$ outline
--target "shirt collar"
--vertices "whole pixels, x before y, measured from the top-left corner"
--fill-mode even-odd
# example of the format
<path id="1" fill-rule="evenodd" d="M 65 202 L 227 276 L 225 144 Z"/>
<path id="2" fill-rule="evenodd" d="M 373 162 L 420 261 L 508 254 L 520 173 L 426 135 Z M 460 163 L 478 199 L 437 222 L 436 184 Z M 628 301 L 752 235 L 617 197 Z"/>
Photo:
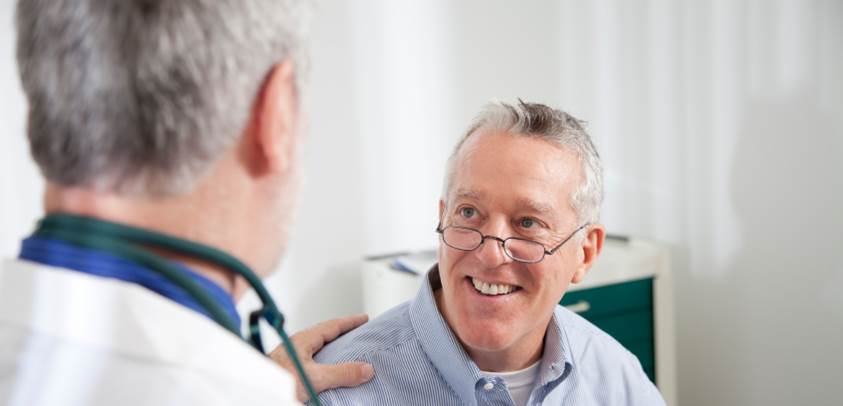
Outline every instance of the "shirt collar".
<path id="1" fill-rule="evenodd" d="M 438 265 L 434 265 L 427 274 L 420 289 L 410 305 L 410 319 L 423 349 L 445 381 L 464 403 L 471 405 L 476 404 L 475 387 L 483 377 L 479 369 L 465 351 L 439 311 L 433 293 L 437 289 L 441 289 L 441 284 Z M 555 312 L 554 313 L 545 336 L 545 342 L 539 375 L 539 381 L 542 386 L 550 384 L 556 385 L 568 375 L 572 365 L 566 358 L 563 338 L 564 334 Z"/>
<path id="2" fill-rule="evenodd" d="M 564 378 L 573 367 L 573 357 L 566 357 L 566 352 L 567 338 L 564 334 L 563 326 L 561 325 L 556 312 L 554 311 L 545 335 L 543 352 L 539 376 L 539 381 L 542 386 L 550 384 L 556 384 Z"/>
<path id="3" fill-rule="evenodd" d="M 474 392 L 476 383 L 482 376 L 475 363 L 470 359 L 445 321 L 438 310 L 433 293 L 434 288 L 441 288 L 437 264 L 428 272 L 416 297 L 410 305 L 410 314 L 411 322 L 423 349 L 444 380 L 465 404 L 474 405 L 476 401 Z"/>

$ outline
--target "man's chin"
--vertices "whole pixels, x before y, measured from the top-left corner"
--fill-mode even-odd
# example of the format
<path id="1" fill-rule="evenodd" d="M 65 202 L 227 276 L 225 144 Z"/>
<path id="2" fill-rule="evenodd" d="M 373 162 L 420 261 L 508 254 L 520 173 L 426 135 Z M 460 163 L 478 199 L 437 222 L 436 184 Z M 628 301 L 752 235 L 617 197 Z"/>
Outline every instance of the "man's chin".
<path id="1" fill-rule="evenodd" d="M 511 347 L 515 340 L 511 333 L 512 328 L 502 328 L 476 325 L 474 326 L 466 327 L 466 334 L 457 334 L 464 347 L 469 350 L 487 353 L 495 353 L 504 351 Z"/>

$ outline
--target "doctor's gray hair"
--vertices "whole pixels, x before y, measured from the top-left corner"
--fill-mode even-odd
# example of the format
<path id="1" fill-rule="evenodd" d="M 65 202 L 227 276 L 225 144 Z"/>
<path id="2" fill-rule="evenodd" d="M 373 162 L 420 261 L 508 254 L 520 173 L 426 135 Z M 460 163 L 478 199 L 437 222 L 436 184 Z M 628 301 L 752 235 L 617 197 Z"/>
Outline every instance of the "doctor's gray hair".
<path id="1" fill-rule="evenodd" d="M 603 198 L 603 180 L 602 167 L 599 155 L 589 135 L 584 129 L 585 123 L 565 112 L 537 103 L 527 103 L 520 100 L 516 105 L 497 101 L 488 103 L 474 119 L 468 130 L 457 144 L 447 162 L 443 194 L 443 198 L 447 203 L 452 181 L 454 177 L 460 150 L 468 138 L 480 131 L 503 131 L 513 136 L 536 137 L 569 149 L 575 153 L 579 159 L 582 172 L 581 182 L 571 197 L 571 203 L 577 214 L 579 223 L 595 223 L 599 220 L 600 208 Z"/>
<path id="2" fill-rule="evenodd" d="M 19 0 L 16 17 L 17 57 L 22 84 L 29 102 L 28 133 L 31 153 L 47 180 L 65 186 L 82 187 L 128 195 L 161 196 L 185 193 L 240 136 L 251 114 L 252 105 L 269 72 L 281 61 L 288 60 L 294 64 L 299 97 L 303 75 L 307 71 L 306 48 L 307 29 L 311 6 L 303 0 Z"/>

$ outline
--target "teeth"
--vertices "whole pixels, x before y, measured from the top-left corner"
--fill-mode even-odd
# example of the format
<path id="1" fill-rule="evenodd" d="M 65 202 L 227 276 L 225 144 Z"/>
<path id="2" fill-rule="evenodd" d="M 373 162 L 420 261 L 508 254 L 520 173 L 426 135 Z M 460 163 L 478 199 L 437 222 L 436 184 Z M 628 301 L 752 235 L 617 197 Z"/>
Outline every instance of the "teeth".
<path id="1" fill-rule="evenodd" d="M 476 290 L 485 295 L 501 295 L 510 293 L 515 290 L 515 286 L 503 284 L 492 284 L 481 281 L 478 279 L 472 277 L 472 282 Z"/>

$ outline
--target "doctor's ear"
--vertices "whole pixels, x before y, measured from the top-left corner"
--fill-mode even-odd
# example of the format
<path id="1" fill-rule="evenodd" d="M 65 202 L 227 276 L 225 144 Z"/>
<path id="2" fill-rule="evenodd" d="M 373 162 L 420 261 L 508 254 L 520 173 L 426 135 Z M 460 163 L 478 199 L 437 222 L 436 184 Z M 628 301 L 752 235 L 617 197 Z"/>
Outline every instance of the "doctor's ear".
<path id="1" fill-rule="evenodd" d="M 243 139 L 245 149 L 251 172 L 256 175 L 284 172 L 294 165 L 300 124 L 300 111 L 293 63 L 285 60 L 273 67 L 264 81 L 258 94 L 253 102 L 250 118 Z"/>
<path id="2" fill-rule="evenodd" d="M 445 204 L 444 200 L 440 199 L 439 202 L 439 221 L 440 223 L 443 221 L 443 217 L 445 208 Z"/>
<path id="3" fill-rule="evenodd" d="M 578 283 L 584 278 L 590 268 L 598 257 L 602 250 L 605 239 L 605 227 L 601 224 L 595 224 L 584 229 L 586 235 L 579 247 L 581 260 L 577 265 L 577 269 L 572 278 L 571 282 Z"/>

